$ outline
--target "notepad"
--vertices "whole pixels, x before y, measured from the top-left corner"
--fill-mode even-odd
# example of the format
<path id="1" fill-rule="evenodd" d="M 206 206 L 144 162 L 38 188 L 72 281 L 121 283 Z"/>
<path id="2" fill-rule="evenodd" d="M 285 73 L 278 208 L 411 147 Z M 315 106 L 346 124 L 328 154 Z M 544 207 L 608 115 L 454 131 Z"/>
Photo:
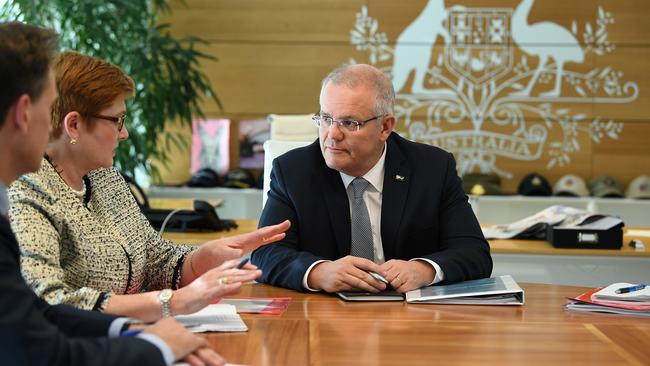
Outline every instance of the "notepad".
<path id="1" fill-rule="evenodd" d="M 195 313 L 186 315 L 179 315 L 174 317 L 189 330 L 196 333 L 205 332 L 245 332 L 249 329 L 238 314 L 234 305 L 226 304 L 212 304 Z"/>
<path id="2" fill-rule="evenodd" d="M 650 302 L 650 286 L 645 288 L 641 290 L 631 292 L 623 293 L 616 293 L 616 290 L 623 288 L 631 287 L 637 285 L 632 283 L 614 283 L 596 292 L 592 296 L 593 300 L 611 300 L 618 301 L 641 302 Z"/>
<path id="3" fill-rule="evenodd" d="M 445 304 L 486 305 L 524 305 L 524 292 L 510 275 L 466 281 L 448 285 L 434 285 L 411 291 L 406 293 L 406 301 L 410 303 Z"/>

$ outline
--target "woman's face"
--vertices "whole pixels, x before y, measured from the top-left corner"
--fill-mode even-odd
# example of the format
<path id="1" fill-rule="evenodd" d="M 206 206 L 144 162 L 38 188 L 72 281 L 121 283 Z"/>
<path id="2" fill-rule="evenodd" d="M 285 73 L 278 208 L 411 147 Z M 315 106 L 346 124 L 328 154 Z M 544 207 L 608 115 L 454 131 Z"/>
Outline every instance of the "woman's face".
<path id="1" fill-rule="evenodd" d="M 120 130 L 118 129 L 119 123 L 102 117 L 117 118 L 124 116 L 126 112 L 125 97 L 117 97 L 110 106 L 89 117 L 94 119 L 94 128 L 90 129 L 84 128 L 84 134 L 88 136 L 80 136 L 80 140 L 87 149 L 84 153 L 87 158 L 90 169 L 105 168 L 113 167 L 114 159 L 119 142 L 128 138 L 128 131 L 125 123 Z"/>

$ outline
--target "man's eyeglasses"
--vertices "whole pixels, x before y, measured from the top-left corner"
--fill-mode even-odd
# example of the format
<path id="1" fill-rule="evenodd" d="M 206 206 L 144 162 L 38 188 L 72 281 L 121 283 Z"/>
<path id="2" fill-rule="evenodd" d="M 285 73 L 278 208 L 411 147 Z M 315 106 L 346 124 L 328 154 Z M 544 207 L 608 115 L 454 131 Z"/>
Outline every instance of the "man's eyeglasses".
<path id="1" fill-rule="evenodd" d="M 373 120 L 383 117 L 385 115 L 378 115 L 363 121 L 358 121 L 351 119 L 340 120 L 336 120 L 330 116 L 317 114 L 312 117 L 312 119 L 318 127 L 322 126 L 330 128 L 332 124 L 336 123 L 340 127 L 352 132 L 358 131 L 359 129 L 367 123 Z"/>
<path id="2" fill-rule="evenodd" d="M 118 129 L 118 132 L 122 132 L 121 131 L 124 125 L 126 117 L 126 115 L 122 115 L 118 117 L 109 116 L 101 115 L 92 115 L 90 116 L 94 118 L 101 119 L 111 121 L 115 123 Z"/>

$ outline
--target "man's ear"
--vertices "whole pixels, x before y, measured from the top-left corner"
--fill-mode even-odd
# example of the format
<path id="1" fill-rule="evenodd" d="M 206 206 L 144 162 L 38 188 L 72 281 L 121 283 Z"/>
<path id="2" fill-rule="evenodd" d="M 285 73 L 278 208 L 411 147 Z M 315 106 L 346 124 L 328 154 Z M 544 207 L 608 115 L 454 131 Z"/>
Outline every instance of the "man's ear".
<path id="1" fill-rule="evenodd" d="M 62 128 L 69 137 L 71 139 L 79 139 L 79 128 L 82 121 L 80 113 L 76 112 L 77 111 L 73 111 L 68 113 L 64 116 Z"/>
<path id="2" fill-rule="evenodd" d="M 388 138 L 394 129 L 395 127 L 396 122 L 395 117 L 391 114 L 384 116 L 381 125 L 381 133 L 382 137 L 384 140 L 388 139 Z"/>
<path id="3" fill-rule="evenodd" d="M 13 123 L 18 130 L 23 134 L 27 134 L 29 130 L 29 125 L 30 117 L 31 113 L 32 103 L 31 99 L 28 94 L 22 94 L 14 104 L 12 107 L 13 111 L 10 111 L 9 115 L 13 115 L 13 120 L 9 123 Z"/>

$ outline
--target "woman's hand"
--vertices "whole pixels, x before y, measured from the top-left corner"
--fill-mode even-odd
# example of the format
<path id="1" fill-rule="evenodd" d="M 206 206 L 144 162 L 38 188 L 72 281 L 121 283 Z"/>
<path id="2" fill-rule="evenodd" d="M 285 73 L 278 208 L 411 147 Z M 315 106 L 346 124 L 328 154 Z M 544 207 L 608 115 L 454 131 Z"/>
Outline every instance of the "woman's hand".
<path id="1" fill-rule="evenodd" d="M 220 264 L 228 260 L 239 258 L 246 253 L 254 250 L 262 246 L 275 242 L 284 238 L 286 232 L 291 225 L 289 220 L 286 220 L 280 224 L 264 227 L 252 232 L 210 241 L 202 245 L 192 256 L 193 267 L 196 271 L 195 275 L 199 275 Z"/>
<path id="2" fill-rule="evenodd" d="M 241 269 L 236 268 L 238 261 L 232 260 L 224 263 L 220 266 L 206 272 L 186 286 L 180 289 L 175 291 L 171 301 L 172 313 L 175 315 L 193 313 L 200 310 L 211 303 L 218 301 L 221 297 L 238 292 L 242 284 L 253 280 L 261 276 L 262 272 L 255 266 L 251 264 L 247 264 Z"/>

